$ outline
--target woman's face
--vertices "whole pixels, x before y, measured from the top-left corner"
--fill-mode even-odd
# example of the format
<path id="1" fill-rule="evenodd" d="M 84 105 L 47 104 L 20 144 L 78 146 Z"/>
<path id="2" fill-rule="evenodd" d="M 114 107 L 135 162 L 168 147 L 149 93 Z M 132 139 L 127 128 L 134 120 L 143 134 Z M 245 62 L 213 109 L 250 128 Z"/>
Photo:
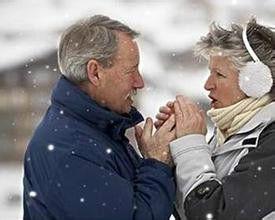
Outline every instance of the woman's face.
<path id="1" fill-rule="evenodd" d="M 247 96 L 240 90 L 238 82 L 238 71 L 228 57 L 224 56 L 211 56 L 209 62 L 209 66 L 210 74 L 204 86 L 205 89 L 210 92 L 208 96 L 211 100 L 211 107 L 216 109 L 217 108 L 221 108 L 229 106 L 238 102 Z"/>

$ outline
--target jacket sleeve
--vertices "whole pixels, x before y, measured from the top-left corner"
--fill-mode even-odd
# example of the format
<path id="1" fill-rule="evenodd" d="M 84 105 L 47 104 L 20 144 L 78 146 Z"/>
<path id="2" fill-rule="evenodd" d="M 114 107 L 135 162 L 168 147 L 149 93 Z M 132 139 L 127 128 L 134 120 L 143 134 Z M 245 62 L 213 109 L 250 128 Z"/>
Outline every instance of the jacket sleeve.
<path id="1" fill-rule="evenodd" d="M 173 203 L 175 195 L 175 185 L 173 179 L 171 168 L 162 163 L 152 159 L 147 159 L 143 161 L 137 171 L 134 179 L 130 181 L 117 174 L 112 167 L 103 166 L 93 162 L 75 154 L 68 157 L 60 166 L 54 179 L 49 187 L 48 197 L 47 198 L 52 210 L 59 220 L 87 220 L 93 219 L 108 220 L 112 219 L 127 220 L 133 219 L 136 220 L 168 220 L 173 210 Z"/>
<path id="2" fill-rule="evenodd" d="M 274 146 L 275 142 L 275 135 L 274 124 L 273 127 L 267 127 L 262 133 L 259 139 L 258 146 L 241 159 L 231 175 L 225 177 L 220 181 L 213 179 L 206 180 L 198 185 L 189 192 L 184 202 L 185 215 L 191 220 L 208 219 L 224 220 L 235 219 L 241 220 L 250 219 L 261 219 L 273 210 L 275 209 L 275 204 L 274 199 L 275 193 L 274 189 L 275 175 L 275 150 Z"/>

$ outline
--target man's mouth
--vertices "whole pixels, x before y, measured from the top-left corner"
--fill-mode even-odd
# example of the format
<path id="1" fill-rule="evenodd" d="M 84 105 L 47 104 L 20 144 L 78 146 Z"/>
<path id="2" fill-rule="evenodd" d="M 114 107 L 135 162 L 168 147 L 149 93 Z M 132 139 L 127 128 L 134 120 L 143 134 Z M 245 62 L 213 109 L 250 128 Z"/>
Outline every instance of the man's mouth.
<path id="1" fill-rule="evenodd" d="M 127 99 L 133 102 L 134 98 L 137 93 L 137 90 L 132 90 L 126 97 L 125 99 Z"/>

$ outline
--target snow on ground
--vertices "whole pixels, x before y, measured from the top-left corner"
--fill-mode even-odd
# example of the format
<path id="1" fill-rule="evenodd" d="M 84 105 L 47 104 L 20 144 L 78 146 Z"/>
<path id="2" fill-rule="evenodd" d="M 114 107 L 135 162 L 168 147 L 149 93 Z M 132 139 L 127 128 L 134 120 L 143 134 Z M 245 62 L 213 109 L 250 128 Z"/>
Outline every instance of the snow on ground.
<path id="1" fill-rule="evenodd" d="M 17 220 L 22 219 L 22 167 L 20 164 L 14 163 L 0 163 L 0 186 L 1 184 L 0 191 L 0 219 L 3 220 Z"/>

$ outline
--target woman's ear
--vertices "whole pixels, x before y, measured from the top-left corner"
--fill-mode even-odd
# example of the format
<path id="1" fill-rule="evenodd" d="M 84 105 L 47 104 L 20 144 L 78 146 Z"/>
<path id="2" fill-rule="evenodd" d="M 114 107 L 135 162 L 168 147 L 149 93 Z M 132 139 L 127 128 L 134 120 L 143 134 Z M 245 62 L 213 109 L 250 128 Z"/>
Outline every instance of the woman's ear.
<path id="1" fill-rule="evenodd" d="M 97 60 L 92 59 L 88 61 L 87 66 L 87 75 L 88 79 L 94 86 L 98 86 L 99 84 L 99 76 L 98 72 L 100 65 Z"/>

